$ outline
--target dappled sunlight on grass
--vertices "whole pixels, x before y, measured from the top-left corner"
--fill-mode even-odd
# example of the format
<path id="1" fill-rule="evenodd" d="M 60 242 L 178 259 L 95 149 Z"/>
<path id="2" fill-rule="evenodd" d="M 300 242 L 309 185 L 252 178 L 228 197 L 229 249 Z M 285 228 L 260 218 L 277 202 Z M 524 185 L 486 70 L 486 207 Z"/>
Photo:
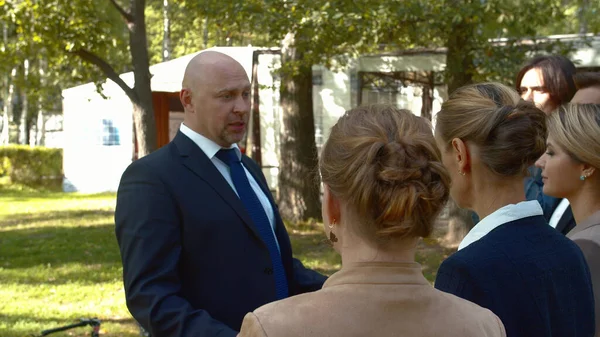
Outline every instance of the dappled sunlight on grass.
<path id="1" fill-rule="evenodd" d="M 294 256 L 298 259 L 308 268 L 314 269 L 326 275 L 330 275 L 341 268 L 341 258 L 333 249 L 325 237 L 321 224 L 288 224 L 286 226 L 291 240 Z"/>
<path id="2" fill-rule="evenodd" d="M 115 193 L 88 195 L 51 192 L 41 192 L 25 188 L 9 188 L 0 184 L 0 337 L 17 337 L 38 334 L 43 330 L 74 323 L 81 318 L 99 318 L 102 322 L 101 335 L 111 337 L 128 337 L 139 336 L 139 331 L 126 307 L 122 281 L 122 268 L 118 247 L 114 233 L 114 219 Z M 306 223 L 286 224 L 292 243 L 294 254 L 305 266 L 330 276 L 341 268 L 341 258 L 333 249 L 324 235 L 321 223 L 312 221 Z M 441 233 L 434 233 L 433 238 L 423 240 L 418 247 L 416 259 L 422 266 L 426 278 L 432 283 L 441 260 L 454 251 L 440 247 L 437 238 L 441 237 Z M 86 327 L 52 335 L 57 337 L 72 336 L 89 336 L 90 329 Z"/>
<path id="3" fill-rule="evenodd" d="M 330 275 L 337 271 L 341 268 L 341 258 L 333 249 L 326 238 L 321 223 L 313 222 L 309 223 L 293 224 L 285 223 L 291 238 L 294 255 L 307 267 L 318 271 L 326 275 Z M 423 239 L 417 247 L 416 257 L 416 261 L 421 264 L 424 275 L 433 285 L 435 276 L 441 262 L 455 250 L 442 247 L 439 242 L 438 238 L 442 237 L 445 230 L 440 224 L 434 232 L 432 237 Z"/>
<path id="4" fill-rule="evenodd" d="M 96 317 L 102 320 L 102 336 L 139 336 L 138 330 L 126 307 L 122 281 L 122 270 L 118 248 L 114 234 L 114 194 L 83 195 L 62 193 L 11 190 L 0 195 L 0 299 L 0 336 L 24 336 L 32 334 L 39 334 L 42 330 L 73 323 L 80 318 Z M 89 336 L 90 328 L 77 328 L 54 336 Z"/>

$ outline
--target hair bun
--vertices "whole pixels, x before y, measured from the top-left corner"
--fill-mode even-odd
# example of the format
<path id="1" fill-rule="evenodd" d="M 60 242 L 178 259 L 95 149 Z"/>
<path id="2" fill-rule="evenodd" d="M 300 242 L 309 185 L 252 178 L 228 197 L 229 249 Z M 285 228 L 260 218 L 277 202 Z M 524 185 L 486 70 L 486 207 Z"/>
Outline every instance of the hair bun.
<path id="1" fill-rule="evenodd" d="M 344 201 L 348 211 L 356 216 L 356 233 L 376 244 L 387 244 L 398 238 L 427 236 L 431 233 L 435 219 L 448 199 L 450 179 L 440 160 L 440 153 L 436 145 L 430 122 L 405 110 L 401 110 L 389 105 L 373 105 L 358 107 L 350 111 L 335 124 L 321 154 L 320 167 L 323 181 L 334 195 Z"/>
<path id="2" fill-rule="evenodd" d="M 442 109 L 437 115 L 436 132 L 446 145 L 445 150 L 449 147 L 452 139 L 459 138 L 477 145 L 479 149 L 478 154 L 481 161 L 494 173 L 500 176 L 508 176 L 525 175 L 530 167 L 541 155 L 545 149 L 546 135 L 545 114 L 532 103 L 522 100 L 516 91 L 500 83 L 480 83 L 462 87 L 456 90 L 447 101 L 443 103 Z"/>
<path id="3" fill-rule="evenodd" d="M 412 140 L 405 137 L 401 137 L 395 141 L 390 142 L 380 147 L 376 157 L 376 161 L 378 169 L 376 173 L 378 182 L 391 183 L 407 182 L 411 180 L 420 180 L 423 176 L 423 171 L 428 167 L 428 158 L 424 156 L 425 152 Z"/>

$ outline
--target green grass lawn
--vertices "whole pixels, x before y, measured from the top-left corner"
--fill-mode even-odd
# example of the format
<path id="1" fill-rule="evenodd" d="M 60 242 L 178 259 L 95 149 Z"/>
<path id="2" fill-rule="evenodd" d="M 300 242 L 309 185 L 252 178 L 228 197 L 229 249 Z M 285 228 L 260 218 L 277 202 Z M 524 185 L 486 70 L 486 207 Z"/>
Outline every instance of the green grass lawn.
<path id="1" fill-rule="evenodd" d="M 114 234 L 113 214 L 115 199 L 115 194 L 89 195 L 43 192 L 0 185 L 0 337 L 12 337 L 29 336 L 60 325 L 70 324 L 81 318 L 96 317 L 102 320 L 101 336 L 139 336 L 138 330 L 125 305 L 121 274 L 122 270 L 118 248 Z M 295 255 L 308 266 L 327 274 L 331 274 L 340 268 L 340 257 L 328 246 L 319 224 L 288 226 Z M 417 258 L 422 264 L 426 277 L 433 282 L 439 262 L 452 251 L 440 247 L 435 240 L 425 240 L 420 246 Z M 51 336 L 89 336 L 90 328 L 77 328 Z"/>

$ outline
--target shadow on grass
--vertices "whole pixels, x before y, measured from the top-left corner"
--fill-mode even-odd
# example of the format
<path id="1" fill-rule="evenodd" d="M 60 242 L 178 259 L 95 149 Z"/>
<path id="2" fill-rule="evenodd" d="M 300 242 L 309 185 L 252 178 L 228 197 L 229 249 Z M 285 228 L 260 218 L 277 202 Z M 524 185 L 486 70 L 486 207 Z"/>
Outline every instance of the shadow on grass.
<path id="1" fill-rule="evenodd" d="M 25 202 L 33 200 L 45 199 L 50 200 L 64 199 L 69 200 L 85 200 L 104 199 L 108 197 L 116 197 L 114 193 L 110 193 L 94 194 L 93 195 L 73 193 L 55 192 L 31 192 L 5 193 L 0 189 L 0 202 Z"/>
<path id="2" fill-rule="evenodd" d="M 79 323 L 80 319 L 97 318 L 101 320 L 101 333 L 105 324 L 130 325 L 137 328 L 134 318 L 127 318 L 114 318 L 92 317 L 75 317 L 71 318 L 63 317 L 45 317 L 45 318 L 19 314 L 15 315 L 0 314 L 0 321 L 8 325 L 9 329 L 0 329 L 0 336 L 38 336 L 45 330 L 49 330 L 68 325 Z M 83 327 L 77 327 L 51 336 L 89 336 L 91 332 L 91 326 L 85 326 Z M 27 324 L 30 328 L 14 330 L 9 327 L 18 325 Z M 9 333 L 6 335 L 3 332 Z"/>
<path id="3" fill-rule="evenodd" d="M 65 192 L 53 190 L 40 189 L 30 188 L 25 186 L 0 184 L 0 199 L 4 202 L 22 202 L 31 199 L 83 199 L 87 200 L 92 199 L 97 199 L 116 196 L 116 193 L 112 192 L 108 192 L 92 194 L 85 194 L 74 192 Z"/>
<path id="4" fill-rule="evenodd" d="M 135 321 L 132 317 L 122 318 L 117 318 L 89 317 L 74 317 L 70 318 L 66 317 L 39 317 L 27 315 L 19 314 L 4 314 L 0 313 L 0 321 L 5 322 L 11 322 L 28 321 L 37 323 L 45 325 L 44 329 L 51 329 L 57 327 L 56 322 L 62 322 L 58 324 L 71 324 L 79 322 L 80 319 L 97 318 L 101 320 L 101 323 L 114 323 L 118 324 L 127 323 L 135 323 Z"/>
<path id="5" fill-rule="evenodd" d="M 0 275 L 0 282 L 15 282 L 23 284 L 33 284 L 64 283 L 72 281 L 95 283 L 114 280 L 116 275 L 120 277 L 118 270 L 121 264 L 118 246 L 114 233 L 114 225 L 109 223 L 94 226 L 64 227 L 56 227 L 52 226 L 37 228 L 20 229 L 3 232 L 0 238 L 0 265 L 6 272 Z M 7 279 L 9 277 L 18 279 Z"/>
<path id="6" fill-rule="evenodd" d="M 76 219 L 80 219 L 81 225 L 84 225 L 86 221 L 91 221 L 89 220 L 105 217 L 113 217 L 115 211 L 111 210 L 92 209 L 94 210 L 74 210 L 54 211 L 30 213 L 21 213 L 13 214 L 1 221 L 0 222 L 0 229 L 6 230 L 14 226 L 25 226 L 48 221 L 55 221 L 68 220 L 72 222 Z"/>

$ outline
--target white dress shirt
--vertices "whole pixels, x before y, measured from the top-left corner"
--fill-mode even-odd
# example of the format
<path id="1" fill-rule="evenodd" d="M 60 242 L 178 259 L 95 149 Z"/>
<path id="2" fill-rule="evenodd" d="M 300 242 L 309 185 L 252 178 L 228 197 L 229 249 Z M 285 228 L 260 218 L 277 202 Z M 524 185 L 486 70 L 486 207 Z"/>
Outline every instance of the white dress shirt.
<path id="1" fill-rule="evenodd" d="M 569 206 L 570 204 L 568 200 L 569 199 L 563 198 L 552 214 L 550 219 L 549 221 L 549 225 L 554 228 L 556 228 L 558 223 Z"/>
<path id="2" fill-rule="evenodd" d="M 531 201 L 525 201 L 514 204 L 510 204 L 500 208 L 484 218 L 473 227 L 461 242 L 458 248 L 460 250 L 479 240 L 496 228 L 506 223 L 531 216 L 543 215 L 543 211 L 537 200 L 533 200 Z"/>
<path id="3" fill-rule="evenodd" d="M 194 142 L 204 152 L 231 187 L 235 193 L 239 196 L 232 180 L 229 166 L 216 157 L 216 154 L 222 147 L 204 136 L 192 130 L 181 122 L 180 131 Z M 277 239 L 274 232 L 275 224 L 275 218 L 273 208 L 268 198 L 262 190 L 250 172 L 245 167 L 242 162 L 247 177 L 252 188 L 263 207 L 269 220 L 273 234 L 278 245 Z M 237 155 L 241 159 L 241 152 L 236 144 L 234 144 L 229 148 L 234 148 Z"/>

